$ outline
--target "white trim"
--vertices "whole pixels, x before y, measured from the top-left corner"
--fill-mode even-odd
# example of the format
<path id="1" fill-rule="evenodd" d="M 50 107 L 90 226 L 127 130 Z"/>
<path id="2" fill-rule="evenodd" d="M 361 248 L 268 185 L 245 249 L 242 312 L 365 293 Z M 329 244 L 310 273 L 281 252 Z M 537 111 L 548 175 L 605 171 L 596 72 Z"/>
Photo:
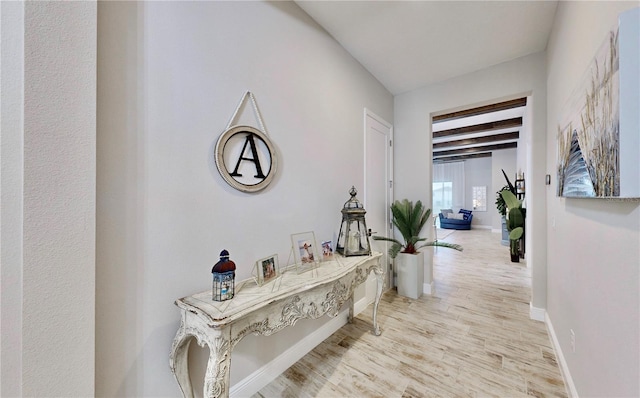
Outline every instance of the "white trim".
<path id="1" fill-rule="evenodd" d="M 476 225 L 472 224 L 471 227 L 473 229 L 480 229 L 491 230 L 493 231 L 491 226 L 489 225 Z"/>
<path id="2" fill-rule="evenodd" d="M 347 323 L 348 319 L 348 310 L 344 310 L 334 318 L 332 318 L 318 329 L 313 332 L 288 349 L 276 358 L 263 366 L 234 385 L 230 389 L 230 397 L 242 397 L 251 396 L 255 394 L 303 357 Z M 364 297 L 354 304 L 354 317 L 368 307 L 370 303 Z"/>
<path id="3" fill-rule="evenodd" d="M 534 307 L 532 303 L 530 303 L 530 319 L 543 322 L 545 321 L 546 312 L 547 311 L 543 308 Z"/>
<path id="4" fill-rule="evenodd" d="M 366 191 L 367 171 L 367 155 L 366 151 L 367 147 L 367 136 L 368 118 L 370 117 L 382 125 L 389 130 L 389 138 L 392 143 L 393 141 L 393 126 L 382 118 L 365 107 L 364 110 L 364 121 L 363 142 L 364 152 L 363 161 L 364 159 L 363 167 L 364 171 L 363 180 L 365 185 L 363 195 L 363 203 L 366 209 L 367 203 Z M 393 203 L 393 148 L 387 147 L 388 162 L 387 169 L 387 176 L 392 185 L 387 187 L 387 202 L 389 206 Z"/>
<path id="5" fill-rule="evenodd" d="M 564 380 L 567 391 L 567 395 L 572 398 L 579 398 L 579 396 L 576 388 L 570 373 L 568 365 L 565 359 L 561 348 L 553 327 L 551 320 L 545 311 L 545 323 L 554 348 L 561 373 Z"/>
<path id="6" fill-rule="evenodd" d="M 491 232 L 494 233 L 500 233 L 503 231 L 500 229 L 491 229 Z"/>
<path id="7" fill-rule="evenodd" d="M 366 294 L 365 297 L 363 297 L 355 303 L 354 304 L 354 317 L 361 313 L 362 312 L 371 304 L 375 301 L 375 298 L 371 300 L 367 300 Z"/>
<path id="8" fill-rule="evenodd" d="M 373 118 L 377 121 L 382 124 L 386 127 L 390 129 L 392 128 L 392 124 L 388 122 L 384 119 L 365 107 L 364 109 L 365 113 L 365 117 L 368 115 Z"/>
<path id="9" fill-rule="evenodd" d="M 386 176 L 389 183 L 387 187 L 386 214 L 386 219 L 385 231 L 381 235 L 389 237 L 393 237 L 393 226 L 391 220 L 391 216 L 390 207 L 394 200 L 394 176 L 393 172 L 394 156 L 393 144 L 394 138 L 394 132 L 393 125 L 385 120 L 381 117 L 365 107 L 363 110 L 363 159 L 363 181 L 364 185 L 363 194 L 363 204 L 366 209 L 368 207 L 367 188 L 367 135 L 369 124 L 369 119 L 375 120 L 376 122 L 381 124 L 388 129 L 389 146 L 386 147 L 386 155 L 387 165 Z M 390 285 L 394 283 L 393 276 L 386 274 L 385 284 Z M 387 262 L 394 262 L 385 254 L 382 259 Z M 370 302 L 373 302 L 373 298 L 368 290 L 365 294 L 368 294 Z M 384 266 L 386 272 L 387 263 Z"/>
<path id="10" fill-rule="evenodd" d="M 423 286 L 423 294 L 428 295 L 433 295 L 431 294 L 435 293 L 435 284 L 433 280 L 431 283 L 424 283 Z"/>

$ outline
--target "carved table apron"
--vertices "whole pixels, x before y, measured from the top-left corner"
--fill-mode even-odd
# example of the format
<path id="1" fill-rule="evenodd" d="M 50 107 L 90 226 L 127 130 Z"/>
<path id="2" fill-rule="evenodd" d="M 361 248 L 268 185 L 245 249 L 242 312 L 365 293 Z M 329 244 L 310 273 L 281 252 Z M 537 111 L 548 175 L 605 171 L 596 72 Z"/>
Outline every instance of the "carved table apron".
<path id="1" fill-rule="evenodd" d="M 315 269 L 299 274 L 293 269 L 283 273 L 278 279 L 260 287 L 249 281 L 238 291 L 233 299 L 221 302 L 213 301 L 211 290 L 176 300 L 175 304 L 181 309 L 181 323 L 173 342 L 170 355 L 170 367 L 177 380 L 184 397 L 194 397 L 189 375 L 188 362 L 188 348 L 194 336 L 200 346 L 207 345 L 210 351 L 204 383 L 204 397 L 228 397 L 229 391 L 231 352 L 240 340 L 251 333 L 258 335 L 270 335 L 296 323 L 301 318 L 318 318 L 326 314 L 335 318 L 344 302 L 350 301 L 349 322 L 353 316 L 353 295 L 355 288 L 366 280 L 372 270 L 377 278 L 377 288 L 373 311 L 373 332 L 376 336 L 381 334 L 377 321 L 377 310 L 383 288 L 384 270 L 380 265 L 381 253 L 375 253 L 370 256 L 346 257 L 337 256 L 333 261 L 319 263 Z"/>

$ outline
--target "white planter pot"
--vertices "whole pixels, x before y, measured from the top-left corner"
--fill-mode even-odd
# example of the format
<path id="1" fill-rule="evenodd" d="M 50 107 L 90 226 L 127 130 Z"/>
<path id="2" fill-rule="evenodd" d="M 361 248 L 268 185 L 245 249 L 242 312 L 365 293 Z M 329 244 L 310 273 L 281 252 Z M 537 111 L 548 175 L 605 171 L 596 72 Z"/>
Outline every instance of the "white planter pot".
<path id="1" fill-rule="evenodd" d="M 423 294 L 424 272 L 424 256 L 422 252 L 415 254 L 399 253 L 395 260 L 396 262 L 397 281 L 398 293 L 399 295 L 415 299 L 419 298 Z"/>

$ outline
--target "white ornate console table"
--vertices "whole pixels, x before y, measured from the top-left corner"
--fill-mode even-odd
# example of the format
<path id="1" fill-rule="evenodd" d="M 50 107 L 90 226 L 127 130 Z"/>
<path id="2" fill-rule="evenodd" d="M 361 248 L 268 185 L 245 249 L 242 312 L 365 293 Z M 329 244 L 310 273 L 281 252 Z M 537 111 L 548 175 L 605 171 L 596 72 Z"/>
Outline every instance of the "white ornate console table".
<path id="1" fill-rule="evenodd" d="M 296 323 L 301 318 L 318 318 L 326 314 L 335 317 L 344 303 L 350 300 L 349 321 L 353 318 L 353 295 L 355 288 L 366 280 L 372 270 L 377 278 L 377 289 L 373 311 L 373 333 L 377 336 L 381 333 L 377 323 L 377 310 L 383 288 L 384 269 L 380 266 L 381 253 L 375 253 L 370 256 L 348 257 L 338 257 L 333 261 L 319 263 L 315 270 L 299 274 L 294 270 L 288 270 L 277 280 L 261 287 L 249 282 L 237 292 L 233 299 L 221 302 L 213 301 L 211 290 L 176 300 L 175 304 L 181 309 L 181 323 L 173 342 L 170 357 L 170 366 L 185 397 L 194 397 L 189 375 L 188 362 L 188 348 L 194 336 L 200 346 L 208 345 L 210 352 L 204 383 L 204 397 L 228 397 L 231 356 L 232 350 L 241 339 L 252 333 L 258 335 L 270 335 Z"/>

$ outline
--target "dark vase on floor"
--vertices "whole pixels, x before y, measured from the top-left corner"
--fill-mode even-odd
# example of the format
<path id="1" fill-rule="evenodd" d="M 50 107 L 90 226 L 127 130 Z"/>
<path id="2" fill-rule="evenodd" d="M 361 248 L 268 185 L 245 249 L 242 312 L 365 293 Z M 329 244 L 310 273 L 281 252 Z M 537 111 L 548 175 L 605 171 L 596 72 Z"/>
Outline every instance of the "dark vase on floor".
<path id="1" fill-rule="evenodd" d="M 519 262 L 519 258 L 520 258 L 519 254 L 514 254 L 512 253 L 510 254 L 511 258 L 511 262 Z"/>

